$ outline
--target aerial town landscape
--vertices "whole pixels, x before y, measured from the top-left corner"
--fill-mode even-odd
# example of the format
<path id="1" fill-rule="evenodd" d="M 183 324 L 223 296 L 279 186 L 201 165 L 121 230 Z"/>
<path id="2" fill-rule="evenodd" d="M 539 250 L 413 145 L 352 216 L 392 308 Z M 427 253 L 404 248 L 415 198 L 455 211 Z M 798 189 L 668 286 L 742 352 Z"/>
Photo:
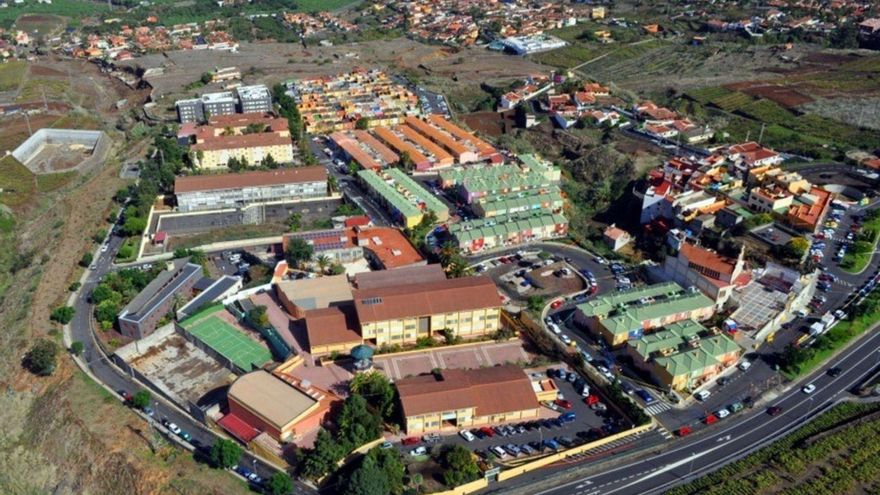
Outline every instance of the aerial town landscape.
<path id="1" fill-rule="evenodd" d="M 880 4 L 867 0 L 247 0 L 15 0 L 0 3 L 0 311 L 5 394 L 0 412 L 0 494 L 327 494 L 360 495 L 862 494 L 880 492 L 880 48 Z"/>

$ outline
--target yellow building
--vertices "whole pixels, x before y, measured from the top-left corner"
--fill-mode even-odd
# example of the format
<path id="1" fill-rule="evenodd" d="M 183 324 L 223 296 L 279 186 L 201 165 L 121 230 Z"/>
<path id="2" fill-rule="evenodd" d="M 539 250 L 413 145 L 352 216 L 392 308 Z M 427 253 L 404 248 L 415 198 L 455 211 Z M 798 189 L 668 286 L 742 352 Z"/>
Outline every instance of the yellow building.
<path id="1" fill-rule="evenodd" d="M 396 383 L 403 411 L 405 428 L 408 434 L 415 434 L 446 429 L 453 430 L 475 426 L 505 423 L 538 418 L 539 401 L 530 380 L 523 370 L 514 364 L 482 369 L 445 369 L 436 373 L 400 379 Z"/>
<path id="2" fill-rule="evenodd" d="M 231 159 L 246 160 L 249 165 L 258 165 L 271 155 L 276 163 L 289 163 L 293 161 L 293 147 L 289 132 L 287 120 L 262 113 L 246 113 L 244 114 L 220 115 L 210 117 L 208 125 L 197 128 L 195 134 L 195 143 L 191 148 L 193 159 L 198 167 L 206 169 L 225 168 Z"/>
<path id="3" fill-rule="evenodd" d="M 501 301 L 494 283 L 487 277 L 480 276 L 394 285 L 354 290 L 353 295 L 361 335 L 364 340 L 378 346 L 413 343 L 420 337 L 438 337 L 445 329 L 457 336 L 468 338 L 492 334 L 500 328 Z"/>

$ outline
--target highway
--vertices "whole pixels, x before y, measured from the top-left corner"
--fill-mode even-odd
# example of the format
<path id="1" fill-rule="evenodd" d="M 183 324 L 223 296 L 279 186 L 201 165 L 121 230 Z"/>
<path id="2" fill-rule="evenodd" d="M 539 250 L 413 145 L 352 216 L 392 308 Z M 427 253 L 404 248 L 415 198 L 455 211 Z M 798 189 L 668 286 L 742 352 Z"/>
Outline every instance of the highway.
<path id="1" fill-rule="evenodd" d="M 109 361 L 98 346 L 93 332 L 92 307 L 89 301 L 89 296 L 102 277 L 112 269 L 112 263 L 123 239 L 110 233 L 107 252 L 97 252 L 92 265 L 94 269 L 88 271 L 88 276 L 76 296 L 74 306 L 76 310 L 74 317 L 70 324 L 71 340 L 82 342 L 84 347 L 82 357 L 92 374 L 102 383 L 116 391 L 123 390 L 133 393 L 145 388 Z M 154 392 L 152 406 L 157 421 L 166 418 L 191 435 L 193 447 L 207 454 L 217 436 L 187 414 L 177 409 Z M 276 470 L 264 464 L 246 452 L 241 463 L 265 479 L 272 475 Z M 299 495 L 317 493 L 311 487 L 294 480 L 295 486 L 294 493 Z M 152 426 L 165 433 L 165 429 L 154 422 Z"/>
<path id="2" fill-rule="evenodd" d="M 598 474 L 587 476 L 552 487 L 553 479 L 545 477 L 540 483 L 544 490 L 529 492 L 534 495 L 605 495 L 652 494 L 659 493 L 708 473 L 777 439 L 792 431 L 833 402 L 846 396 L 846 391 L 861 381 L 880 365 L 880 334 L 875 326 L 870 333 L 828 364 L 778 397 L 765 403 L 759 402 L 751 412 L 734 416 L 721 422 L 717 428 L 676 441 L 671 449 L 648 458 L 628 462 Z M 845 371 L 835 379 L 825 373 L 831 366 L 839 366 Z M 780 406 L 783 413 L 771 417 L 766 411 L 767 406 Z M 817 388 L 812 394 L 805 394 L 800 388 L 807 383 L 814 383 Z M 504 492 L 507 488 L 502 484 L 495 487 L 492 492 Z"/>

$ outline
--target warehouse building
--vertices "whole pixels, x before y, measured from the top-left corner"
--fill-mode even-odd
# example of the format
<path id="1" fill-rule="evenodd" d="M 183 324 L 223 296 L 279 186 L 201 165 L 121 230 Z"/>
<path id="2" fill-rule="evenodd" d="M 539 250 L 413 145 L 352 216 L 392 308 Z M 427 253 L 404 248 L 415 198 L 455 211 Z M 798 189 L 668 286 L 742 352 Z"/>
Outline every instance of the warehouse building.
<path id="1" fill-rule="evenodd" d="M 300 201 L 305 199 L 326 197 L 328 192 L 326 167 L 321 166 L 314 166 L 228 174 L 176 177 L 174 189 L 179 212 L 188 212 L 230 208 L 240 208 L 253 204 L 264 203 Z"/>
<path id="2" fill-rule="evenodd" d="M 517 365 L 509 365 L 478 369 L 445 369 L 429 374 L 400 379 L 395 384 L 399 394 L 407 435 L 444 430 L 453 431 L 477 426 L 498 424 L 538 418 L 540 408 L 537 395 L 528 376 Z"/>

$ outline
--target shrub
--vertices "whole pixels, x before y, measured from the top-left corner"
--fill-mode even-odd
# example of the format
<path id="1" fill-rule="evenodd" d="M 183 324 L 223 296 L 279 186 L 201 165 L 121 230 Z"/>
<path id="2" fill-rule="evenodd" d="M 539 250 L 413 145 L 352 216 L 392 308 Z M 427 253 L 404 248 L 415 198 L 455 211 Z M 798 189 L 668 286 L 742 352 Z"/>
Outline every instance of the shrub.
<path id="1" fill-rule="evenodd" d="M 54 341 L 46 339 L 39 339 L 31 348 L 25 356 L 24 360 L 24 364 L 27 369 L 36 375 L 45 376 L 51 375 L 55 371 L 58 348 Z"/>

